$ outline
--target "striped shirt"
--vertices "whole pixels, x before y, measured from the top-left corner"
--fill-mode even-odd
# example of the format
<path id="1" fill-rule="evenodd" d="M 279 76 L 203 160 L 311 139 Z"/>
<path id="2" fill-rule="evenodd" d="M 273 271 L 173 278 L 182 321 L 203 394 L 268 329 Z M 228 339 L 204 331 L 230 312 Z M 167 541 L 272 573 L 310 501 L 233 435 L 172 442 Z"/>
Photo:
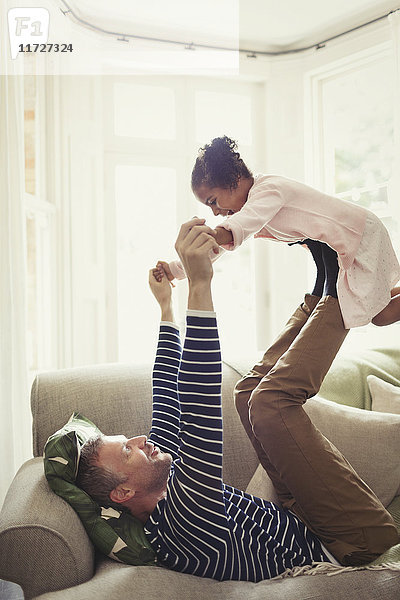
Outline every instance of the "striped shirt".
<path id="1" fill-rule="evenodd" d="M 222 580 L 242 580 L 256 582 L 274 577 L 292 567 L 310 564 L 314 561 L 329 561 L 317 537 L 290 511 L 282 509 L 273 503 L 248 494 L 223 483 L 222 476 L 222 453 L 223 449 L 221 395 L 222 366 L 216 318 L 212 314 L 194 315 L 188 310 L 185 344 L 182 352 L 178 329 L 170 324 L 161 323 L 156 357 L 153 374 L 153 418 L 149 439 L 163 451 L 172 454 L 173 461 L 165 498 L 160 501 L 145 524 L 145 533 L 157 556 L 159 564 L 180 572 Z"/>

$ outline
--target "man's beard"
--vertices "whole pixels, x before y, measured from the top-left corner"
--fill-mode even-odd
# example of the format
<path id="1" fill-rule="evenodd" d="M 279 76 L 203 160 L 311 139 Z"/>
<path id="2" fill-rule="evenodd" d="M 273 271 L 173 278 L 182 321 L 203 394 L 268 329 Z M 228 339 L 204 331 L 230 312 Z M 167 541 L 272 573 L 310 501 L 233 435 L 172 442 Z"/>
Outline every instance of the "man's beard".
<path id="1" fill-rule="evenodd" d="M 172 456 L 167 453 L 163 453 L 164 457 L 163 460 L 157 460 L 153 465 L 154 469 L 152 478 L 147 489 L 147 493 L 152 493 L 165 488 L 171 468 L 172 462 Z"/>

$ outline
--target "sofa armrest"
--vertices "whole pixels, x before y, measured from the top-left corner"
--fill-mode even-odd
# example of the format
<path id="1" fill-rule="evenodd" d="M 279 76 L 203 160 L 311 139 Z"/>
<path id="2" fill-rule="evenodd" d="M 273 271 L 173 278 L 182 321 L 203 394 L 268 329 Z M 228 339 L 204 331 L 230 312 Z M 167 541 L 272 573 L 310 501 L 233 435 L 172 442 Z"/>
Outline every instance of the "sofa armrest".
<path id="1" fill-rule="evenodd" d="M 49 591 L 58 590 L 77 585 L 90 579 L 94 573 L 94 549 L 77 515 L 69 505 L 51 491 L 44 476 L 43 459 L 35 458 L 25 463 L 17 473 L 6 496 L 0 517 L 0 578 L 16 582 L 23 588 L 26 599 Z"/>

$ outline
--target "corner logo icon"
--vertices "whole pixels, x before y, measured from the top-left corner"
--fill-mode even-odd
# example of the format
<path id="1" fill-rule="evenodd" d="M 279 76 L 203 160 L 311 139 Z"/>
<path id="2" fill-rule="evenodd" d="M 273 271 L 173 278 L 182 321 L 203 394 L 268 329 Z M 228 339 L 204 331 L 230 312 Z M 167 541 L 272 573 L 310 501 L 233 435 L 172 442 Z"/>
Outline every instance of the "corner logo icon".
<path id="1" fill-rule="evenodd" d="M 49 26 L 49 11 L 45 8 L 13 8 L 8 10 L 8 23 L 11 58 L 16 59 L 20 50 L 20 45 L 24 46 L 28 44 L 46 44 L 48 40 Z"/>

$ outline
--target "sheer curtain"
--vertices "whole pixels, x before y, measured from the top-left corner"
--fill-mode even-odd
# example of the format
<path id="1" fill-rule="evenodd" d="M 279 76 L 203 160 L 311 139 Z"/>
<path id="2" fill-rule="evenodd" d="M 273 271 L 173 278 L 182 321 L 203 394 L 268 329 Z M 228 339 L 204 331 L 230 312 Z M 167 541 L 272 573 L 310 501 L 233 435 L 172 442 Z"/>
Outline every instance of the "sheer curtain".
<path id="1" fill-rule="evenodd" d="M 395 67 L 394 72 L 394 153 L 393 173 L 389 187 L 389 201 L 391 205 L 391 209 L 397 220 L 400 224 L 400 9 L 389 15 L 389 20 L 391 27 L 394 51 L 394 63 Z"/>
<path id="2" fill-rule="evenodd" d="M 23 98 L 23 76 L 15 73 L 14 62 L 8 59 L 9 52 L 7 39 L 6 6 L 0 8 L 0 69 L 0 267 L 0 464 L 0 507 L 3 502 L 5 494 L 15 472 L 22 462 L 31 455 L 31 424 L 27 378 L 26 341 L 26 299 L 25 246 L 24 177 Z"/>

